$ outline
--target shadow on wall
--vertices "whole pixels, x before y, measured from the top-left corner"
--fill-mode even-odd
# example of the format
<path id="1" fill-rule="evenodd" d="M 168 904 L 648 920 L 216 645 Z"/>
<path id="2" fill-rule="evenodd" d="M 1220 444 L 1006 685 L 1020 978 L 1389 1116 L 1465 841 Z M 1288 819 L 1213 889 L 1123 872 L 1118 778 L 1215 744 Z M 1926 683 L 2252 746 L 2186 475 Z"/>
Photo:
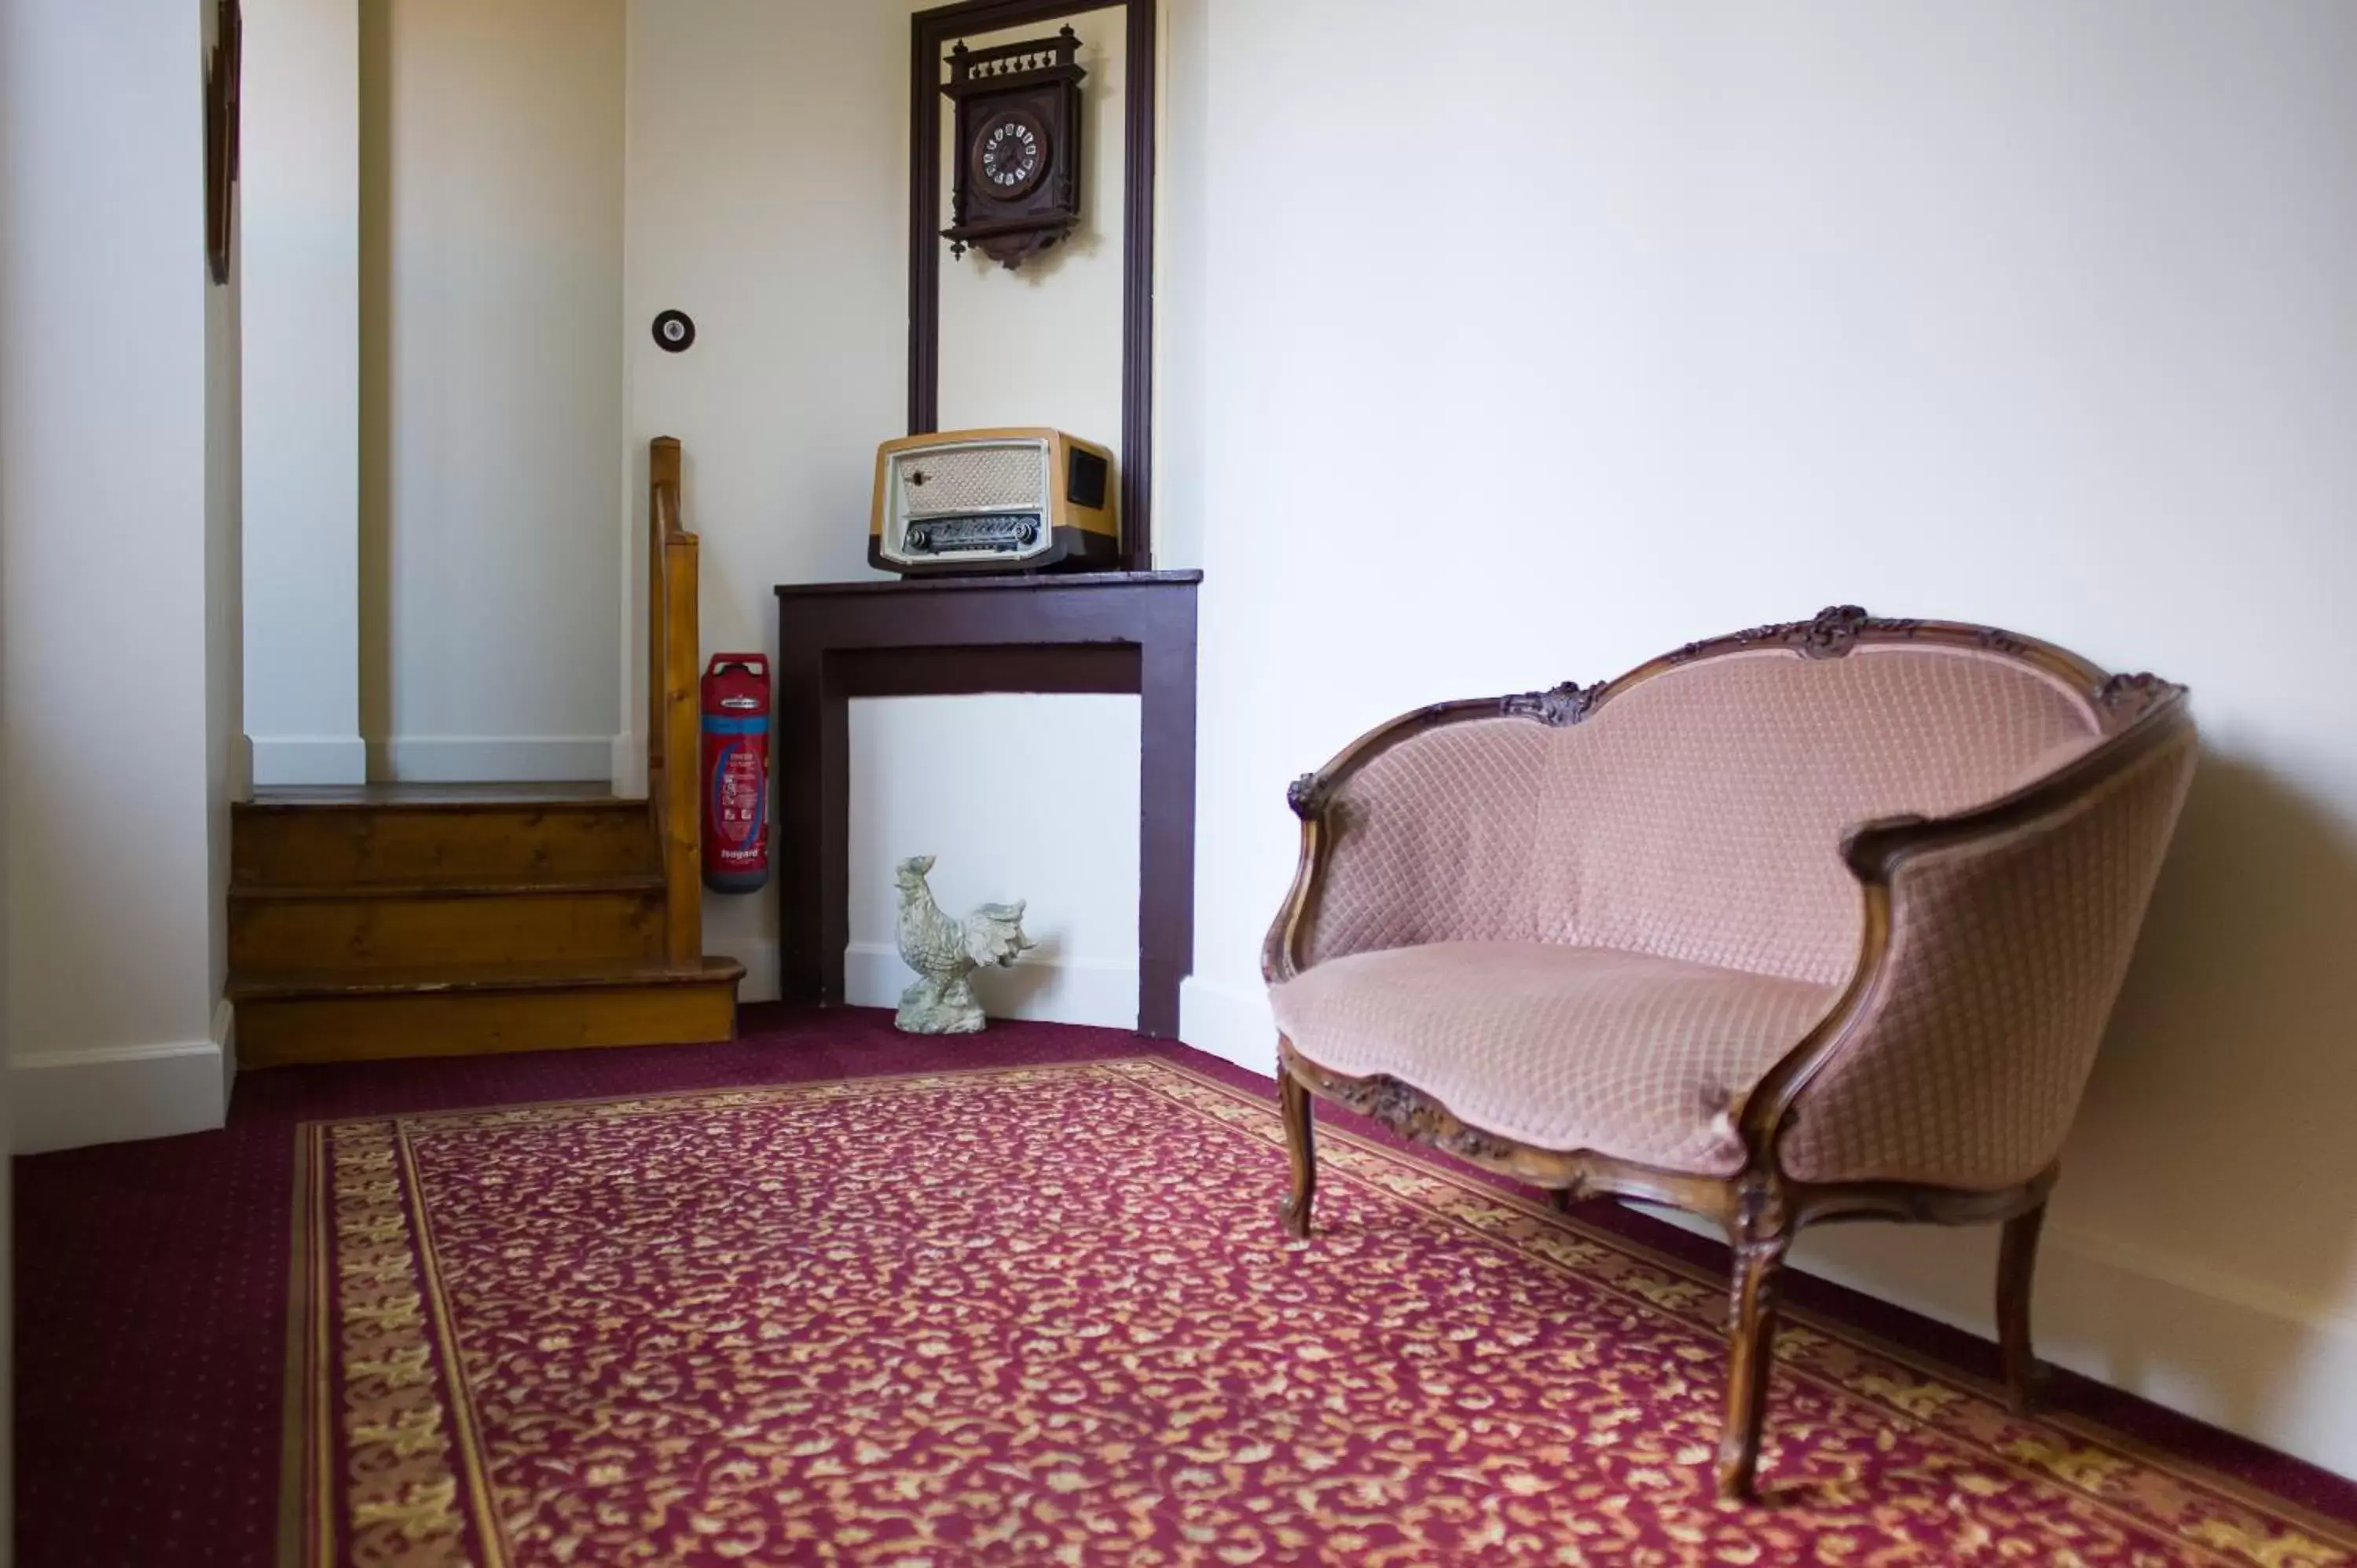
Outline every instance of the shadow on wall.
<path id="1" fill-rule="evenodd" d="M 992 1017 L 1034 1016 L 1043 993 L 1059 981 L 1058 967 L 1066 951 L 1067 933 L 1061 929 L 1033 930 L 1026 928 L 1036 945 L 1009 968 L 977 970 L 973 978 L 974 991 Z"/>
<path id="2" fill-rule="evenodd" d="M 2345 1414 L 2357 1378 L 2357 1144 L 2347 1126 L 2357 1089 L 2357 825 L 2277 775 L 2210 750 L 2199 768 L 2102 1053 L 2069 1143 L 2037 1270 L 2035 1330 L 2040 1354 L 2072 1369 L 2356 1475 L 2357 1442 Z M 1991 1337 L 1997 1227 L 1814 1227 L 1795 1245 L 1795 1266 Z"/>
<path id="3" fill-rule="evenodd" d="M 2131 1273 L 2141 1252 L 2177 1262 L 2181 1283 L 2280 1320 L 2276 1344 L 2253 1342 L 2254 1312 L 2231 1314 L 2243 1338 L 2229 1358 L 2244 1370 L 2232 1388 L 2216 1388 L 2225 1420 L 2242 1425 L 2279 1402 L 2298 1402 L 2305 1369 L 2301 1325 L 2352 1314 L 2342 1297 L 2357 1260 L 2357 1140 L 2348 1123 L 2357 1095 L 2357 831 L 2278 777 L 2232 757 L 2204 753 L 2064 1164 L 2055 1221 L 2080 1248 L 2116 1242 Z M 2135 1344 L 2104 1344 L 2124 1380 L 2140 1380 Z"/>

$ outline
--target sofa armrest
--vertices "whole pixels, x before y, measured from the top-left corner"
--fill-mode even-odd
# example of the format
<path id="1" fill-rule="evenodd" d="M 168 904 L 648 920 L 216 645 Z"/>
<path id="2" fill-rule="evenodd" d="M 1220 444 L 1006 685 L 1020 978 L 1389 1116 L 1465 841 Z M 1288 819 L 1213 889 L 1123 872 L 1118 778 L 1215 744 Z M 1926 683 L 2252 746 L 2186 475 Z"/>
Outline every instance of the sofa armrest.
<path id="1" fill-rule="evenodd" d="M 1900 1181 L 1983 1191 L 2029 1181 L 2053 1163 L 2070 1126 L 2126 968 L 2196 758 L 2197 740 L 2181 693 L 2175 693 L 2123 732 L 1994 803 L 1953 817 L 1890 819 L 1853 829 L 1843 850 L 1865 893 L 1866 927 L 1858 972 L 1826 1022 L 1760 1081 L 1744 1110 L 1747 1137 L 1770 1146 L 1783 1173 L 1803 1182 Z"/>
<path id="2" fill-rule="evenodd" d="M 1438 704 L 1414 712 L 1364 735 L 1318 772 L 1303 776 L 1287 791 L 1288 803 L 1301 821 L 1300 852 L 1292 886 L 1263 943 L 1263 974 L 1274 985 L 1318 962 L 1351 952 L 1453 940 L 1481 940 L 1524 933 L 1510 929 L 1522 915 L 1518 895 L 1538 810 L 1541 762 L 1547 729 L 1566 721 L 1543 704 L 1551 693 Z"/>

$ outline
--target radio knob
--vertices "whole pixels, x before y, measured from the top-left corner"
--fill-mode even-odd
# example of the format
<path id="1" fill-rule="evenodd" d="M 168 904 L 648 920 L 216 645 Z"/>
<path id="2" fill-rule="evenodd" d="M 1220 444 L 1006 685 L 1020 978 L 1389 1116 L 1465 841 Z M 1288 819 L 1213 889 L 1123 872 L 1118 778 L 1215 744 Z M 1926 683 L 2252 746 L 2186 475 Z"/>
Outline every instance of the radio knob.
<path id="1" fill-rule="evenodd" d="M 930 534 L 928 530 L 921 527 L 909 530 L 906 542 L 909 548 L 920 551 L 927 549 L 930 543 Z"/>
<path id="2" fill-rule="evenodd" d="M 1018 539 L 1022 544 L 1028 545 L 1037 541 L 1039 532 L 1039 527 L 1036 521 L 1025 521 L 1018 529 Z"/>

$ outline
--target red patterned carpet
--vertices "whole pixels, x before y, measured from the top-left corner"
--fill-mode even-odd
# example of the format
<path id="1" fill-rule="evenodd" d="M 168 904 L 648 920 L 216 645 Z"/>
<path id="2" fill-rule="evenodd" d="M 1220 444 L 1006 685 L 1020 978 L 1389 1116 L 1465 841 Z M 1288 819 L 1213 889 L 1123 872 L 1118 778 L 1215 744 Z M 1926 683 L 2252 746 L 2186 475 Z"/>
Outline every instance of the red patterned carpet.
<path id="1" fill-rule="evenodd" d="M 2241 1563 L 2310 1568 L 2357 1561 L 2357 1487 L 2066 1378 L 2056 1416 L 2024 1423 L 1985 1396 L 1968 1341 L 1803 1285 L 1775 1387 L 1762 1509 L 1710 1502 L 1723 1301 L 1707 1248 L 1613 1209 L 1565 1219 L 1511 1190 L 1370 1138 L 1329 1135 L 1316 1240 L 1290 1244 L 1273 1220 L 1285 1163 L 1265 1083 L 1188 1052 L 1102 1032 L 1017 1025 L 952 1046 L 901 1039 L 876 1015 L 787 1015 L 736 1046 L 256 1074 L 225 1133 L 19 1163 L 19 1563 L 328 1564 L 1457 1563 Z"/>

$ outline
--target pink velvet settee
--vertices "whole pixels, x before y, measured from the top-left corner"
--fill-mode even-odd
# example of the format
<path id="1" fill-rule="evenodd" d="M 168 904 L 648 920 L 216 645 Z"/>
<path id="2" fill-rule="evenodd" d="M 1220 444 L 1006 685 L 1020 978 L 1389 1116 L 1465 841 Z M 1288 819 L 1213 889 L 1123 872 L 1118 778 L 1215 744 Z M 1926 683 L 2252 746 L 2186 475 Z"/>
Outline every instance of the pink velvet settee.
<path id="1" fill-rule="evenodd" d="M 1286 1225 L 1307 1237 L 1316 1179 L 1310 1097 L 1328 1098 L 1469 1161 L 1572 1196 L 1611 1193 L 1671 1204 L 1723 1224 L 1734 1248 L 1727 1395 L 1717 1472 L 1721 1496 L 1751 1496 L 1764 1407 L 1777 1268 L 1794 1232 L 1820 1219 L 2005 1221 L 1997 1294 L 2003 1367 L 2018 1407 L 2031 1397 L 2029 1286 L 2045 1198 L 2195 762 L 2196 740 L 2183 689 L 2147 675 L 2112 676 L 2061 649 L 1985 627 L 1870 618 L 1847 607 L 1685 647 L 1608 683 L 1428 707 L 1374 730 L 1288 791 L 1303 826 L 1300 867 L 1263 954 L 1279 1032 L 1280 1098 L 1294 1165 Z"/>

